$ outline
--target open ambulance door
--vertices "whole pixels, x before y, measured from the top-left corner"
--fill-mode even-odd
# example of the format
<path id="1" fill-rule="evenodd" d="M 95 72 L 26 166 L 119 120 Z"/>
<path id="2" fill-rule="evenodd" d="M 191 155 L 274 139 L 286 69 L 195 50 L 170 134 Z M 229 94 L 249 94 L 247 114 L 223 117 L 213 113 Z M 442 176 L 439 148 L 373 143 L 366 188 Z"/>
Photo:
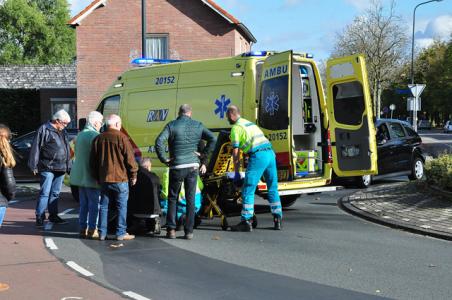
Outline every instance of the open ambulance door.
<path id="1" fill-rule="evenodd" d="M 331 138 L 333 161 L 333 169 L 337 176 L 358 176 L 377 173 L 377 160 L 376 137 L 372 114 L 372 104 L 369 90 L 366 67 L 364 58 L 360 54 L 336 59 L 329 60 L 327 63 L 327 105 L 329 117 L 329 126 Z"/>
<path id="2" fill-rule="evenodd" d="M 279 181 L 286 181 L 293 178 L 294 169 L 292 155 L 292 142 L 290 126 L 290 113 L 292 93 L 291 94 L 292 76 L 292 51 L 287 51 L 269 56 L 265 61 L 262 68 L 260 96 L 258 106 L 258 124 L 271 143 L 276 154 Z"/>

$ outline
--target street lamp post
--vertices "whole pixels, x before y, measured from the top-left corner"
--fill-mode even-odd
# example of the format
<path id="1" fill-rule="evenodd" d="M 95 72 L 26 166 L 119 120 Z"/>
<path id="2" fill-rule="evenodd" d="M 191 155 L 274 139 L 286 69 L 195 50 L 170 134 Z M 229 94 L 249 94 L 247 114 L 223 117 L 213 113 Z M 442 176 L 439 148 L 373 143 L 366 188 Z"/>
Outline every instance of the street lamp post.
<path id="1" fill-rule="evenodd" d="M 412 39 L 411 60 L 411 84 L 414 84 L 414 43 L 415 23 L 415 16 L 416 10 L 419 6 L 432 2 L 440 2 L 443 0 L 429 0 L 431 1 L 426 1 L 419 4 L 415 6 L 413 13 L 413 20 L 412 35 Z M 417 102 L 417 96 L 414 101 L 413 116 L 413 127 L 416 131 L 417 125 L 417 105 L 416 100 Z"/>

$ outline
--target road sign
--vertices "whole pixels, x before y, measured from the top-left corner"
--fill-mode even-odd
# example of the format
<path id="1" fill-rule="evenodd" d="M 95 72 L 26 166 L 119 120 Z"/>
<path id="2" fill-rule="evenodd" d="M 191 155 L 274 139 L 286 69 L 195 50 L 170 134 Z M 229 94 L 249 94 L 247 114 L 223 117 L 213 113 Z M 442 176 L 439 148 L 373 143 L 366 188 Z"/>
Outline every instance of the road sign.
<path id="1" fill-rule="evenodd" d="M 411 95 L 411 90 L 409 89 L 396 89 L 395 92 L 397 94 L 407 95 Z"/>
<path id="2" fill-rule="evenodd" d="M 424 84 L 409 84 L 408 86 L 412 93 L 413 97 L 419 97 L 423 91 L 426 85 Z"/>
<path id="3" fill-rule="evenodd" d="M 389 107 L 389 108 L 391 111 L 395 110 L 396 106 L 393 104 L 392 103 Z"/>
<path id="4" fill-rule="evenodd" d="M 407 111 L 420 111 L 421 109 L 421 97 L 418 97 L 417 99 L 413 97 L 408 97 L 407 100 Z"/>

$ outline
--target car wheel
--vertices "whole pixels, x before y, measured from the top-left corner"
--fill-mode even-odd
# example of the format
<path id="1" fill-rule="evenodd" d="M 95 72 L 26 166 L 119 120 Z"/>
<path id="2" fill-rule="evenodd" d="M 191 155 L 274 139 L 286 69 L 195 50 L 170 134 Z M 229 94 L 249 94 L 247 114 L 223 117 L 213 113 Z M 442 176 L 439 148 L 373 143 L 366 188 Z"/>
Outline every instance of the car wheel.
<path id="1" fill-rule="evenodd" d="M 412 163 L 411 170 L 411 175 L 409 175 L 409 179 L 412 180 L 419 180 L 423 178 L 424 176 L 424 164 L 422 160 L 418 157 L 415 157 Z"/>
<path id="2" fill-rule="evenodd" d="M 280 199 L 282 207 L 284 208 L 292 206 L 296 201 L 297 199 L 300 195 L 296 194 L 298 195 L 292 195 L 280 196 Z"/>
<path id="3" fill-rule="evenodd" d="M 356 178 L 356 182 L 358 187 L 361 188 L 367 188 L 371 185 L 372 181 L 372 176 L 370 175 L 364 175 Z"/>

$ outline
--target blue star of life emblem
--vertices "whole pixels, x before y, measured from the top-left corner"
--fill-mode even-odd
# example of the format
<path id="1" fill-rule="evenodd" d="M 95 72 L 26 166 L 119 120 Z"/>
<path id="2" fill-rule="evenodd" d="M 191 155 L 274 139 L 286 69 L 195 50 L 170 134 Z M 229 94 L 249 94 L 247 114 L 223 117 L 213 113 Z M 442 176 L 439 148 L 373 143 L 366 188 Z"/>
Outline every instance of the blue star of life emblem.
<path id="1" fill-rule="evenodd" d="M 219 114 L 219 116 L 222 120 L 223 119 L 227 110 L 228 106 L 231 102 L 231 100 L 224 95 L 221 95 L 220 99 L 216 99 L 215 102 L 215 103 L 217 107 L 214 112 L 215 114 Z"/>
<path id="2" fill-rule="evenodd" d="M 279 109 L 279 96 L 272 91 L 269 96 L 265 99 L 265 111 L 271 116 L 273 116 Z"/>

